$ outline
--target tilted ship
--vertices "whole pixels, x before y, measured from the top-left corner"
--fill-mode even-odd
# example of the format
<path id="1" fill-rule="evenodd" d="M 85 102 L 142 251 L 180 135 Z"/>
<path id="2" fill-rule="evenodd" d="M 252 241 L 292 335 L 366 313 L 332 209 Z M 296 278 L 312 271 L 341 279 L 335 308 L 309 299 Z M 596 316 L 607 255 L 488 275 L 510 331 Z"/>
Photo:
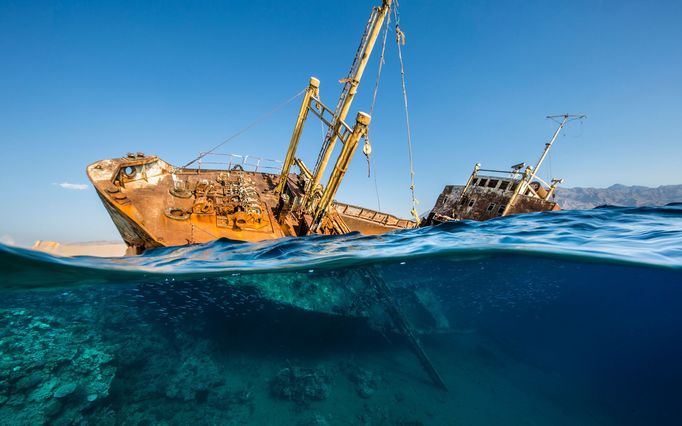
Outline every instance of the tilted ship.
<path id="1" fill-rule="evenodd" d="M 366 142 L 371 116 L 359 111 L 352 126 L 345 121 L 380 31 L 392 8 L 393 0 L 383 0 L 381 6 L 373 8 L 354 60 L 335 109 L 328 108 L 320 98 L 320 81 L 313 77 L 306 88 L 285 159 L 279 162 L 252 157 L 226 156 L 223 169 L 202 168 L 208 155 L 219 155 L 210 151 L 181 167 L 175 167 L 157 156 L 132 153 L 120 158 L 97 161 L 87 167 L 87 174 L 128 248 L 128 254 L 138 254 L 152 248 L 209 242 L 221 238 L 251 242 L 316 234 L 336 235 L 356 231 L 366 234 L 375 234 L 439 223 L 446 220 L 471 219 L 479 220 L 521 212 L 558 209 L 558 205 L 549 199 L 558 181 L 554 181 L 548 190 L 542 186 L 537 171 L 558 133 L 569 118 L 566 116 L 536 167 L 520 172 L 522 165 L 512 170 L 509 178 L 494 178 L 477 174 L 490 171 L 476 167 L 461 195 L 455 201 L 446 188 L 426 221 L 420 224 L 413 207 L 414 221 L 399 218 L 387 213 L 337 202 L 335 196 L 361 140 Z M 328 295 L 331 288 L 341 292 L 336 298 L 320 297 L 322 304 L 314 304 L 308 284 L 303 294 L 268 293 L 267 283 L 254 277 L 249 283 L 239 279 L 240 284 L 255 287 L 267 298 L 303 309 L 352 317 L 371 317 L 371 310 L 357 307 L 378 303 L 385 311 L 393 329 L 405 337 L 434 383 L 443 388 L 445 384 L 425 353 L 417 337 L 418 332 L 447 332 L 450 324 L 440 311 L 438 300 L 425 289 L 391 289 L 377 271 L 369 267 L 341 287 L 337 279 L 319 286 L 322 295 Z M 318 158 L 311 170 L 296 154 L 303 129 L 310 113 L 319 118 L 327 130 Z M 330 170 L 325 175 L 339 140 L 341 146 Z M 398 43 L 403 34 L 396 28 Z M 290 289 L 288 285 L 277 285 L 278 289 Z M 196 161 L 199 166 L 189 168 Z"/>
<path id="2" fill-rule="evenodd" d="M 120 158 L 99 161 L 86 167 L 88 176 L 128 247 L 128 254 L 138 254 L 151 248 L 207 242 L 221 238 L 251 242 L 313 234 L 341 234 L 357 231 L 367 234 L 377 234 L 417 226 L 417 221 L 405 220 L 383 212 L 336 202 L 335 196 L 361 139 L 365 139 L 364 155 L 369 155 L 367 132 L 372 117 L 359 111 L 352 126 L 345 121 L 381 28 L 392 8 L 393 0 L 383 0 L 381 6 L 373 8 L 354 60 L 335 110 L 325 106 L 320 97 L 320 82 L 312 77 L 305 91 L 285 160 L 281 163 L 256 159 L 255 165 L 244 157 L 237 161 L 235 156 L 227 157 L 224 169 L 208 169 L 200 167 L 206 154 L 198 156 L 199 167 L 174 167 L 156 156 L 132 153 Z M 390 288 L 377 271 L 370 267 L 345 284 L 336 279 L 329 283 L 308 283 L 303 294 L 281 292 L 298 287 L 283 284 L 274 287 L 280 290 L 273 293 L 267 279 L 240 279 L 234 284 L 255 287 L 265 298 L 306 310 L 349 317 L 371 318 L 371 309 L 357 306 L 379 307 L 388 316 L 391 329 L 403 335 L 436 385 L 445 389 L 445 384 L 425 353 L 417 337 L 418 332 L 447 331 L 449 324 L 440 311 L 437 300 L 426 291 L 416 292 Z M 310 113 L 319 118 L 328 130 L 312 171 L 296 154 L 304 125 Z M 325 183 L 321 184 L 338 140 L 342 145 Z M 323 296 L 317 305 L 311 289 L 320 288 Z M 329 297 L 332 289 L 337 291 L 337 297 Z M 298 173 L 290 171 L 296 165 Z"/>
<path id="3" fill-rule="evenodd" d="M 421 226 L 429 226 L 453 220 L 467 220 L 484 221 L 493 218 L 516 214 L 560 210 L 560 206 L 554 199 L 555 187 L 564 180 L 553 178 L 550 183 L 545 182 L 537 173 L 561 131 L 569 121 L 586 118 L 585 116 L 565 114 L 547 117 L 559 121 L 559 125 L 551 139 L 546 145 L 540 158 L 534 167 L 521 163 L 515 165 L 508 171 L 489 169 L 482 169 L 480 163 L 476 164 L 472 173 L 464 186 L 447 185 L 439 196 L 433 208 L 422 222 Z"/>
<path id="4" fill-rule="evenodd" d="M 381 6 L 373 8 L 354 60 L 335 110 L 326 106 L 320 98 L 320 82 L 312 77 L 305 92 L 284 163 L 262 162 L 235 161 L 235 156 L 226 159 L 224 169 L 202 169 L 201 161 L 207 154 L 200 155 L 198 168 L 174 167 L 156 156 L 133 152 L 123 157 L 99 161 L 87 167 L 87 174 L 128 248 L 128 254 L 138 254 L 150 248 L 208 242 L 221 238 L 245 241 L 255 241 L 313 234 L 340 234 L 356 231 L 368 234 L 377 234 L 399 229 L 414 227 L 417 223 L 374 210 L 336 202 L 335 196 L 361 139 L 365 138 L 372 117 L 359 111 L 352 126 L 345 121 L 383 23 L 391 9 L 392 0 L 384 0 Z M 312 171 L 296 154 L 303 127 L 310 113 L 318 117 L 328 129 L 315 165 Z M 340 152 L 329 172 L 326 184 L 321 183 L 338 140 L 341 144 Z M 294 165 L 299 169 L 298 173 L 291 172 Z"/>

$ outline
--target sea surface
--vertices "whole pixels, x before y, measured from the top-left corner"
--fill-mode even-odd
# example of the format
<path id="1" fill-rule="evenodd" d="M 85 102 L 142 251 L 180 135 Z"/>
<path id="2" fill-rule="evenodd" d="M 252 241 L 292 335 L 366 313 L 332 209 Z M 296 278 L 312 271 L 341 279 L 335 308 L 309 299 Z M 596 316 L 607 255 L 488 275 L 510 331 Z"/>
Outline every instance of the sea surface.
<path id="1" fill-rule="evenodd" d="M 626 208 L 614 207 L 513 216 L 480 223 L 466 221 L 378 236 L 316 236 L 255 244 L 221 240 L 207 244 L 152 250 L 141 256 L 124 258 L 58 257 L 0 244 L 0 424 L 7 425 L 677 425 L 682 424 L 682 204 L 662 207 Z M 439 385 L 415 354 L 421 349 L 443 383 Z"/>

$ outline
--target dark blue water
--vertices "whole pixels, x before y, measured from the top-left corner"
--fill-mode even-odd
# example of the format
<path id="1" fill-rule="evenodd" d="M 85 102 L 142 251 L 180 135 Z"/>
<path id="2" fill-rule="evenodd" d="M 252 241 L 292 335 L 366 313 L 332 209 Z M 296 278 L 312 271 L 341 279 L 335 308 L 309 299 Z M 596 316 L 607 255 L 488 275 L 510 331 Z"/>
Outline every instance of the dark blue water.
<path id="1" fill-rule="evenodd" d="M 481 223 L 461 222 L 379 236 L 310 237 L 255 244 L 228 241 L 156 250 L 131 258 L 62 258 L 0 245 L 0 424 L 179 424 L 408 425 L 682 424 L 682 205 L 645 208 L 606 208 L 516 216 Z M 449 389 L 437 388 L 421 365 L 388 307 L 393 306 L 404 316 Z"/>

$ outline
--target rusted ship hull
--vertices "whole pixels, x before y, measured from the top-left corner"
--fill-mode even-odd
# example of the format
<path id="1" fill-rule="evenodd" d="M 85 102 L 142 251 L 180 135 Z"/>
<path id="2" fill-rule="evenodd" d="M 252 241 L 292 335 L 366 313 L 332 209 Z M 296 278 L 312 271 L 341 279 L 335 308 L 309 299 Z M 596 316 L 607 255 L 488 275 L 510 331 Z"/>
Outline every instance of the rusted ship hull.
<path id="1" fill-rule="evenodd" d="M 556 202 L 526 195 L 517 195 L 513 201 L 514 190 L 511 185 L 502 189 L 498 186 L 496 188 L 478 187 L 470 189 L 463 195 L 464 186 L 447 185 L 439 196 L 433 208 L 423 223 L 426 227 L 453 220 L 468 220 L 483 221 L 502 216 L 537 212 L 561 210 Z"/>
<path id="2" fill-rule="evenodd" d="M 305 221 L 301 222 L 299 216 L 285 213 L 275 189 L 280 177 L 278 174 L 235 170 L 177 169 L 157 157 L 137 154 L 117 159 L 99 161 L 87 167 L 87 174 L 123 239 L 130 248 L 129 253 L 135 254 L 151 248 L 208 242 L 221 238 L 245 241 L 259 241 L 306 234 Z M 328 214 L 326 233 L 354 232 L 377 234 L 414 226 L 414 222 L 400 219 L 388 214 L 336 202 Z M 301 186 L 298 175 L 291 173 L 286 184 L 295 188 Z"/>
<path id="3" fill-rule="evenodd" d="M 412 228 L 416 227 L 415 222 L 397 217 L 389 214 L 353 205 L 337 202 L 335 202 L 335 206 L 336 212 L 344 222 L 351 232 L 359 232 L 363 234 L 372 235 L 381 234 L 395 230 Z"/>

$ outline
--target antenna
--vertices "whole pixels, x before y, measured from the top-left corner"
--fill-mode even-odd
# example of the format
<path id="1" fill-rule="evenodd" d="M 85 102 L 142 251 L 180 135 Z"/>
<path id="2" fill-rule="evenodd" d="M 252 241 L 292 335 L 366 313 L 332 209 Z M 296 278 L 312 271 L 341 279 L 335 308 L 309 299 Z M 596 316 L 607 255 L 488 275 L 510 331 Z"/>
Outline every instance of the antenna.
<path id="1" fill-rule="evenodd" d="M 314 168 L 313 177 L 308 186 L 310 192 L 315 191 L 323 175 L 337 140 L 341 124 L 345 119 L 358 89 L 362 76 L 382 27 L 384 20 L 390 11 L 393 0 L 383 0 L 381 6 L 373 8 L 355 57 L 347 77 L 340 81 L 344 86 L 331 122 Z"/>
<path id="2" fill-rule="evenodd" d="M 586 118 L 586 115 L 580 114 L 564 114 L 560 115 L 552 115 L 545 117 L 560 124 L 559 125 L 552 137 L 550 141 L 546 144 L 543 152 L 535 167 L 533 168 L 531 173 L 527 181 L 530 183 L 536 176 L 540 167 L 541 166 L 553 144 L 556 140 L 561 131 L 568 122 L 576 120 L 581 120 Z"/>
<path id="3" fill-rule="evenodd" d="M 580 114 L 570 114 L 566 114 L 556 115 L 552 115 L 545 117 L 559 123 L 559 125 L 548 143 L 547 142 L 542 154 L 535 167 L 528 166 L 524 172 L 524 176 L 516 188 L 514 193 L 507 204 L 501 216 L 506 216 L 512 208 L 519 195 L 525 193 L 526 189 L 536 176 L 539 169 L 564 126 L 570 121 L 586 119 L 586 115 Z M 552 194 L 558 183 L 561 183 L 561 181 L 553 181 L 548 196 Z"/>

